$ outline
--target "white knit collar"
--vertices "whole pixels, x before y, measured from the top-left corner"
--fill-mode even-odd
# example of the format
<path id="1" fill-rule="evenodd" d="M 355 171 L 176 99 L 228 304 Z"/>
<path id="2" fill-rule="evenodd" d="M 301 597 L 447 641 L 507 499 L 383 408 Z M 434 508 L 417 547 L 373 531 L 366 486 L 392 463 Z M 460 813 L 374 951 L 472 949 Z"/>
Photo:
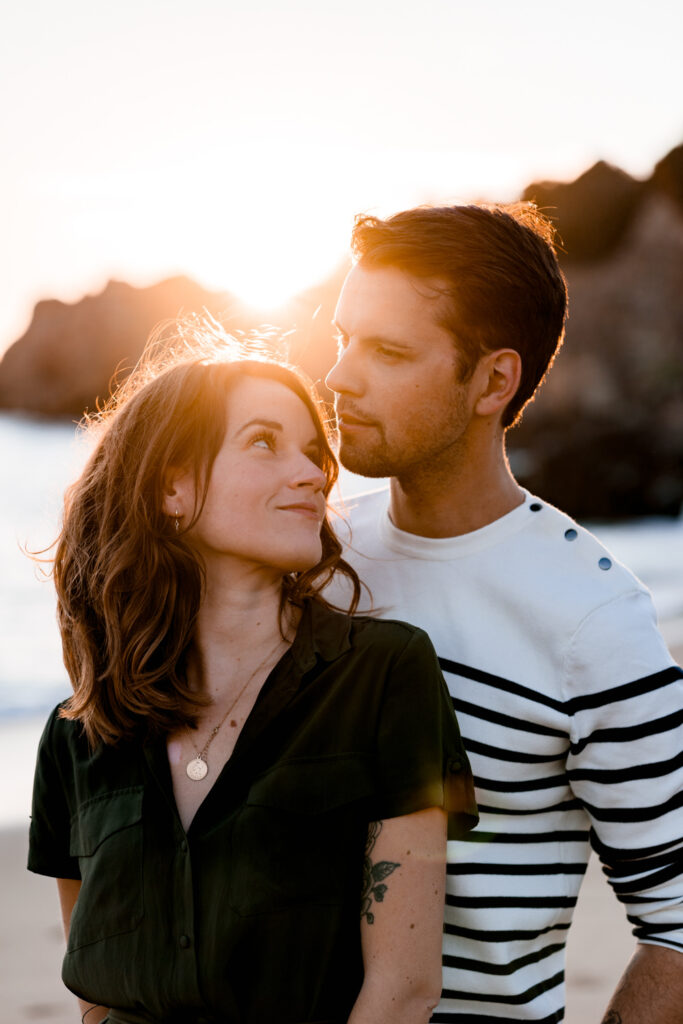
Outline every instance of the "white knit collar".
<path id="1" fill-rule="evenodd" d="M 387 490 L 386 503 L 379 518 L 378 529 L 381 540 L 391 551 L 404 556 L 422 559 L 444 560 L 461 557 L 481 551 L 500 543 L 519 531 L 535 517 L 529 505 L 540 502 L 523 489 L 524 502 L 505 515 L 481 528 L 459 536 L 443 538 L 429 538 L 399 530 L 392 522 L 389 515 L 389 494 Z"/>

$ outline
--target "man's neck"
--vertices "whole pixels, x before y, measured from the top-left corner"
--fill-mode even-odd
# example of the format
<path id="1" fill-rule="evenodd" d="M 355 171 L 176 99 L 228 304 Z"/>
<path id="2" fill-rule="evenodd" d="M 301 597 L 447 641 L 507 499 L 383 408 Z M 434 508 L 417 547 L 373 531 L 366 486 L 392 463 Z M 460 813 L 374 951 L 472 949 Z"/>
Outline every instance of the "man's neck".
<path id="1" fill-rule="evenodd" d="M 424 537 L 439 538 L 458 536 L 482 528 L 505 515 L 524 502 L 524 494 L 511 473 L 502 444 L 476 454 L 470 452 L 468 458 L 434 471 L 419 471 L 403 477 L 391 479 L 390 517 L 398 529 Z"/>

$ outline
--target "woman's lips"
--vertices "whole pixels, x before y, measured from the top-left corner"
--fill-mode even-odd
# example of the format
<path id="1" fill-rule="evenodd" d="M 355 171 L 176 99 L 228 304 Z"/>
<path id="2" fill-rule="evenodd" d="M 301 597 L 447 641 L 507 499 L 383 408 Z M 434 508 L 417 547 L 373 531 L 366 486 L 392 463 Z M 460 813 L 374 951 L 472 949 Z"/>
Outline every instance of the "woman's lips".
<path id="1" fill-rule="evenodd" d="M 292 512 L 319 522 L 324 518 L 324 511 L 317 505 L 313 503 L 295 503 L 283 506 L 279 506 L 279 510 Z"/>

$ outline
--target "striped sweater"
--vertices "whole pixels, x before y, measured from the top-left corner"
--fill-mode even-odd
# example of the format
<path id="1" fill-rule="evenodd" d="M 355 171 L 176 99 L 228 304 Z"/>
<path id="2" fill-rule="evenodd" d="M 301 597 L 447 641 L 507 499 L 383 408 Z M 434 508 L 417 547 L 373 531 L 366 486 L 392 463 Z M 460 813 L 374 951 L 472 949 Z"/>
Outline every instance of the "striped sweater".
<path id="1" fill-rule="evenodd" d="M 383 615 L 405 619 L 427 630 L 437 650 L 473 767 L 482 821 L 466 841 L 449 844 L 443 951 L 443 994 L 431 1021 L 498 1024 L 519 1021 L 553 1024 L 563 1019 L 565 942 L 592 845 L 640 941 L 683 949 L 683 671 L 674 665 L 659 633 L 649 592 L 589 533 L 553 507 L 527 494 L 523 505 L 481 530 L 455 538 L 429 539 L 398 531 L 387 516 L 388 493 L 382 490 L 353 500 L 346 556 L 371 589 L 374 607 Z"/>

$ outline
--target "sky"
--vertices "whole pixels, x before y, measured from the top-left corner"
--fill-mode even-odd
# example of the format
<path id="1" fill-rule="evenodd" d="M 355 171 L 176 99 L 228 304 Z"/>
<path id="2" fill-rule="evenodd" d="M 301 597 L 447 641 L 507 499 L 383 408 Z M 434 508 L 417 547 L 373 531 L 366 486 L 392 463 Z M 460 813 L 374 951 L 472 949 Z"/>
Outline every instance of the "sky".
<path id="1" fill-rule="evenodd" d="M 353 215 L 361 210 L 385 214 L 416 203 L 514 199 L 534 179 L 571 180 L 602 158 L 638 177 L 648 177 L 656 161 L 683 140 L 683 74 L 680 61 L 683 5 L 667 0 L 624 2 L 581 0 L 562 5 L 530 0 L 285 0 L 120 0 L 115 4 L 93 4 L 91 0 L 24 0 L 4 9 L 0 31 L 0 182 L 0 352 L 27 328 L 35 301 L 49 296 L 70 302 L 99 291 L 112 276 L 141 286 L 184 272 L 209 288 L 229 291 L 267 311 L 297 291 L 328 276 L 345 258 Z"/>

